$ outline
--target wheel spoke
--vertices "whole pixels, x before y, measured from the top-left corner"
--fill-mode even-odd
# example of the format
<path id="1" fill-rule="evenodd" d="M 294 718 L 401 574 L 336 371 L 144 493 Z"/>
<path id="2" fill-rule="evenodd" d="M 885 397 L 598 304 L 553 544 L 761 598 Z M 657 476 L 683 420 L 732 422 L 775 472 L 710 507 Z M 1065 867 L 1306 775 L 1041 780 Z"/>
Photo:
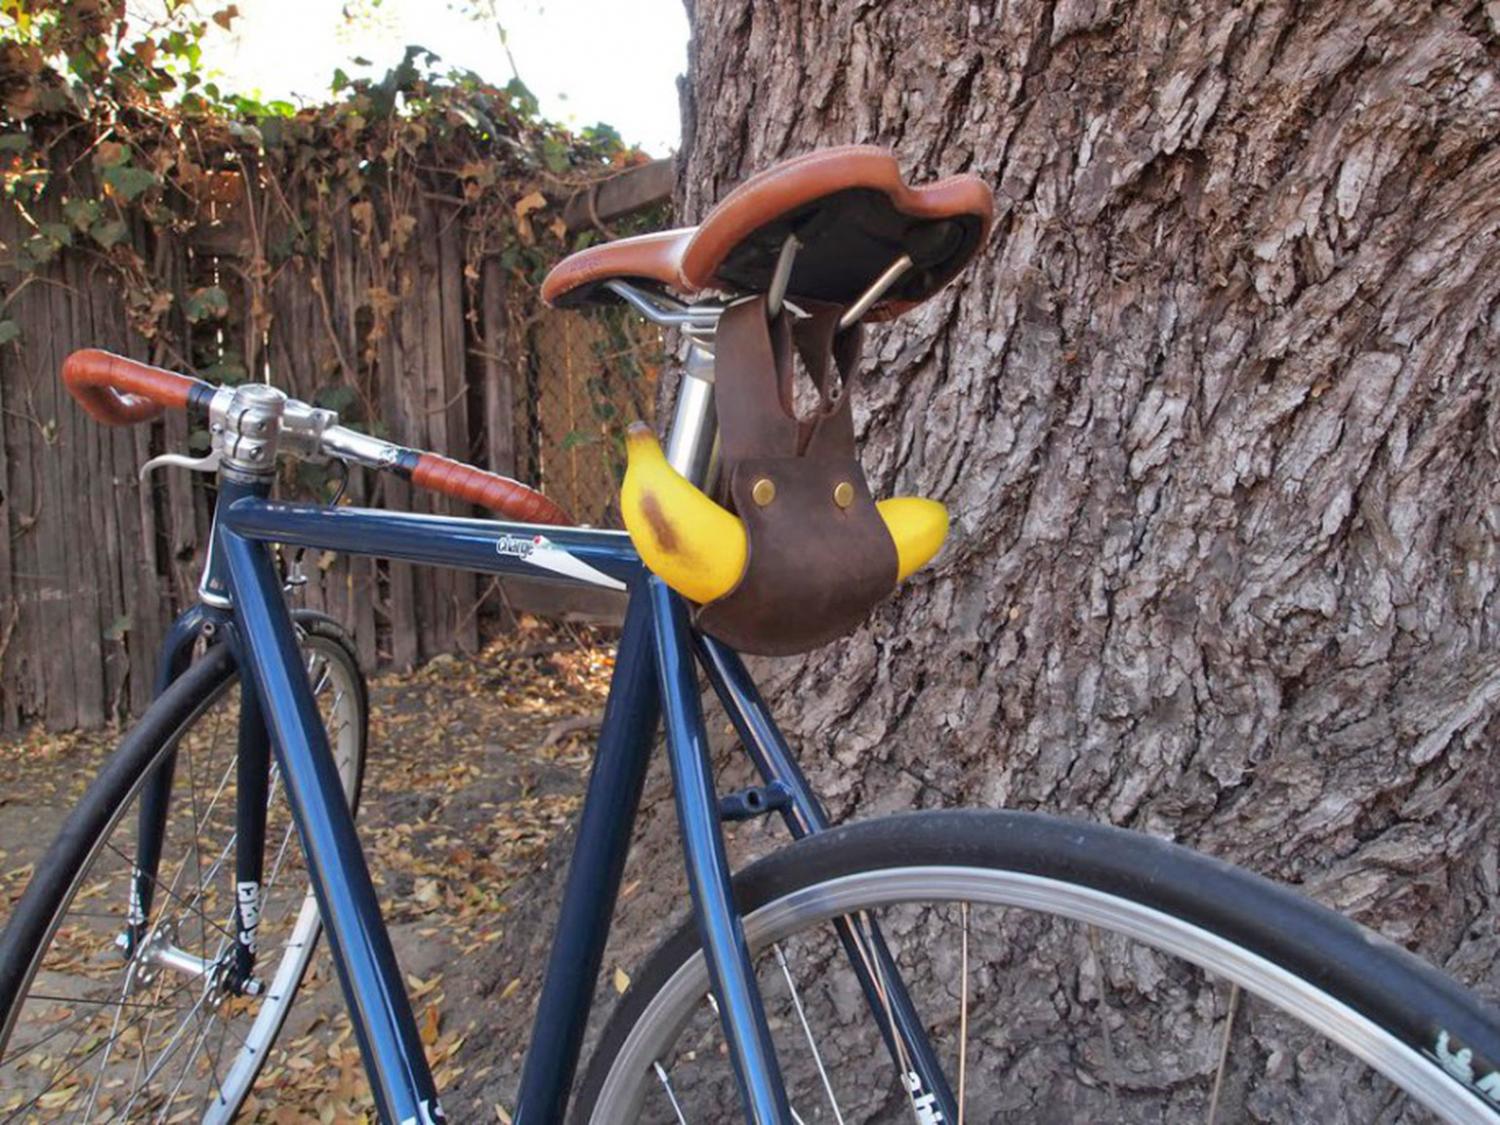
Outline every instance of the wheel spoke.
<path id="1" fill-rule="evenodd" d="M 963 901 L 960 905 L 961 923 L 961 964 L 958 1089 L 958 1125 L 964 1125 L 965 1118 L 968 1033 L 969 961 L 969 904 Z"/>
<path id="2" fill-rule="evenodd" d="M 189 855 L 184 855 L 179 861 L 170 883 L 171 891 L 175 894 L 181 879 L 185 873 Z M 223 713 L 217 713 L 212 717 L 211 741 L 218 742 L 220 731 L 225 720 Z M 188 737 L 178 739 L 177 750 L 179 755 L 187 758 L 191 763 L 191 749 Z M 200 824 L 194 810 L 193 815 L 193 831 L 195 840 Z M 152 880 L 161 887 L 159 878 Z M 190 790 L 192 785 L 191 770 L 189 780 Z"/>
<path id="3" fill-rule="evenodd" d="M 688 1125 L 671 1084 L 669 1076 L 658 1060 L 653 1065 L 655 1073 L 663 1088 L 680 1125 Z"/>
<path id="4" fill-rule="evenodd" d="M 1239 1003 L 1240 992 L 1238 984 L 1231 983 L 1228 1005 L 1215 1077 L 1208 1118 L 1209 1125 L 1216 1125 L 1228 1060 L 1232 1034 Z"/>
<path id="5" fill-rule="evenodd" d="M 92 1117 L 93 1111 L 113 1047 L 118 1035 L 119 1024 L 124 1012 L 123 1002 L 128 989 L 130 975 L 128 970 L 121 985 L 120 1004 L 116 1007 L 106 1048 L 100 1062 L 94 1081 L 91 1085 L 89 1099 L 85 1111 L 85 1120 Z"/>
<path id="6" fill-rule="evenodd" d="M 792 1001 L 837 1124 L 844 1125 L 844 1119 L 804 1010 L 802 1002 L 790 971 L 787 959 L 780 943 L 776 943 L 773 947 L 778 962 L 790 992 Z"/>
<path id="7" fill-rule="evenodd" d="M 1116 1077 L 1121 1073 L 1114 1048 L 1110 1019 L 1112 1012 L 1108 999 L 1108 981 L 1099 948 L 1097 927 L 1090 925 L 1086 930 L 1099 992 L 1098 1008 L 1100 1015 L 1099 1021 L 1104 1045 L 1106 1076 L 1114 1119 L 1120 1120 L 1121 1116 Z"/>
<path id="8" fill-rule="evenodd" d="M 211 1012 L 206 1018 L 201 1008 L 197 1012 L 196 1017 L 201 1029 L 192 1049 L 185 1059 L 177 1081 L 165 1100 L 164 1108 L 170 1107 L 188 1077 L 194 1061 L 199 1055 L 216 1021 L 223 1028 L 227 1027 L 226 1021 L 217 1021 Z M 215 1090 L 222 1090 L 222 1084 L 215 1058 L 211 1056 L 204 1056 L 210 1058 L 210 1064 Z M 222 1033 L 220 1043 L 222 1049 Z"/>
<path id="9" fill-rule="evenodd" d="M 54 1072 L 48 1085 L 33 1097 L 33 1104 L 67 1078 L 80 1072 L 99 1051 L 111 1049 L 114 1044 L 124 1038 L 133 1028 L 146 1027 L 142 1034 L 142 1052 L 138 1058 L 144 1058 L 144 1045 L 149 1039 L 149 1028 L 158 1013 L 164 1010 L 191 1014 L 191 1009 L 175 1006 L 165 1007 L 158 1003 L 150 1005 L 131 1005 L 143 1009 L 143 1014 L 137 1016 L 123 1026 L 118 1026 L 119 1018 L 118 1007 L 111 1034 L 92 1046 L 85 1054 L 70 1065 Z M 27 1045 L 24 1051 L 25 1056 L 34 1054 L 40 1046 L 76 1023 L 93 1017 L 80 1016 L 69 1021 L 65 1028 Z M 85 1025 L 78 1032 L 64 1057 L 70 1056 L 84 1040 L 89 1029 Z M 187 989 L 190 982 L 184 981 L 159 999 L 171 999 Z"/>
<path id="10" fill-rule="evenodd" d="M 189 900 L 183 899 L 172 890 L 154 879 L 150 879 L 152 883 L 158 891 L 165 893 L 167 897 L 180 904 L 185 910 L 196 909 L 196 913 L 208 924 L 219 930 L 222 935 L 232 941 L 234 936 L 230 931 L 208 919 L 201 908 L 195 908 L 194 903 Z M 117 854 L 128 863 L 132 862 L 128 856 L 111 842 L 106 842 L 106 847 Z"/>
<path id="11" fill-rule="evenodd" d="M 180 1045 L 187 1028 L 208 998 L 210 994 L 206 989 L 153 1062 L 119 1116 L 129 1121 L 129 1111 L 139 1098 L 141 1093 L 164 1067 L 168 1064 Z"/>

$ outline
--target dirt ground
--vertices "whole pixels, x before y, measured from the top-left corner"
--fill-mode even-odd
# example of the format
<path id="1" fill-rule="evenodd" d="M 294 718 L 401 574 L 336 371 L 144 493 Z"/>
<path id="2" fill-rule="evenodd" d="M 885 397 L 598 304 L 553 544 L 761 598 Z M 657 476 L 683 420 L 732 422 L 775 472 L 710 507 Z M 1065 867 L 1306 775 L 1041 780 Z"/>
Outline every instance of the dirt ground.
<path id="1" fill-rule="evenodd" d="M 442 1097 L 451 1120 L 508 1121 L 572 823 L 586 779 L 593 733 L 591 719 L 602 711 L 611 665 L 610 648 L 602 637 L 531 629 L 469 658 L 440 658 L 412 675 L 383 675 L 372 683 L 370 751 L 359 825 Z M 372 1102 L 327 954 L 322 950 L 258 1086 L 247 1119 L 273 1122 L 373 1120 Z M 7 914 L 36 859 L 118 735 L 112 732 L 59 736 L 33 732 L 0 745 L 0 908 Z M 654 918 L 607 956 L 600 988 L 602 1004 L 628 983 L 628 963 L 667 932 L 662 920 L 677 914 L 671 887 L 640 895 L 641 880 L 627 872 L 622 906 L 645 905 Z M 665 780 L 657 772 L 649 784 L 659 802 Z"/>

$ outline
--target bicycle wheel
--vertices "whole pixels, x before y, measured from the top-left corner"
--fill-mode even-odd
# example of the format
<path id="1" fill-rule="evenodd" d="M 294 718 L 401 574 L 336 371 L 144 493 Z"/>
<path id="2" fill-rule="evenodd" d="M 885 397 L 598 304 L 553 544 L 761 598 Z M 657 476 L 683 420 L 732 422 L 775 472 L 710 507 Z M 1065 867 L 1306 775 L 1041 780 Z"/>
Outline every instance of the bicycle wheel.
<path id="1" fill-rule="evenodd" d="M 736 893 L 791 1105 L 798 1121 L 943 1121 L 914 1103 L 881 1033 L 882 1005 L 868 1003 L 833 928 L 835 918 L 881 929 L 966 1121 L 1375 1121 L 1500 1119 L 1486 1094 L 1499 1084 L 1488 1061 L 1500 1059 L 1500 1016 L 1425 963 L 1345 918 L 1252 874 L 1144 835 L 1029 813 L 954 811 L 911 814 L 853 825 L 806 839 L 748 868 L 736 878 Z M 579 1092 L 575 1121 L 721 1121 L 739 1108 L 694 928 L 687 923 L 653 954 L 608 1021 Z"/>
<path id="2" fill-rule="evenodd" d="M 246 1097 L 287 1015 L 322 927 L 275 762 L 271 768 L 256 970 L 262 991 L 237 995 L 224 985 L 234 943 L 237 674 L 228 645 L 217 645 L 203 656 L 150 707 L 105 765 L 41 862 L 0 939 L 0 1120 L 229 1120 Z M 367 695 L 350 643 L 340 628 L 317 614 L 295 615 L 310 676 L 350 803 L 356 803 L 365 754 Z M 174 752 L 176 765 L 148 938 L 127 958 L 117 941 L 126 931 L 136 847 L 138 798 L 152 766 Z"/>

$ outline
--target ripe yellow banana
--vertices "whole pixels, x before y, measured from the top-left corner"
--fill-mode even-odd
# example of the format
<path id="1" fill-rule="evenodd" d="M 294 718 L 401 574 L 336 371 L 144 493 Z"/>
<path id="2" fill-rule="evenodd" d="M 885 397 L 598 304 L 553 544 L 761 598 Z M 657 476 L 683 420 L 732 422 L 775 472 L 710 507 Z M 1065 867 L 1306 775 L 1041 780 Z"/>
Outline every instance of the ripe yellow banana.
<path id="1" fill-rule="evenodd" d="M 627 529 L 646 566 L 669 586 L 696 603 L 707 604 L 732 590 L 744 572 L 749 547 L 742 522 L 685 479 L 667 462 L 652 430 L 643 423 L 634 423 L 627 432 L 627 468 L 621 494 L 622 515 Z M 948 518 L 944 505 L 926 498 L 900 497 L 877 502 L 877 509 L 895 545 L 898 557 L 898 580 L 903 580 L 933 557 L 947 536 Z"/>
<path id="2" fill-rule="evenodd" d="M 875 502 L 877 510 L 894 542 L 898 556 L 898 581 L 904 580 L 934 557 L 944 542 L 950 524 L 945 506 L 931 499 L 916 497 L 896 497 Z"/>
<path id="3" fill-rule="evenodd" d="M 666 460 L 654 434 L 646 424 L 637 422 L 627 432 L 627 468 L 621 494 L 622 513 L 628 532 L 645 565 L 673 589 L 701 605 L 712 601 L 731 590 L 743 574 L 747 557 L 747 539 L 741 520 L 715 503 L 683 477 Z"/>

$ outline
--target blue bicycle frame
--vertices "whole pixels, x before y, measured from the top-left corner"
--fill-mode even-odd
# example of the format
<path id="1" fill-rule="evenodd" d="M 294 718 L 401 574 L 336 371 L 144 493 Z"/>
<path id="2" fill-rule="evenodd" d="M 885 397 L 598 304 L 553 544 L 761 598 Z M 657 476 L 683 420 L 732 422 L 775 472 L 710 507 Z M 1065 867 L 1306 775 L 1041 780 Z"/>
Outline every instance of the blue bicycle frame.
<path id="1" fill-rule="evenodd" d="M 444 1119 L 343 789 L 298 649 L 296 631 L 270 545 L 275 544 L 628 590 L 629 600 L 608 700 L 524 1069 L 514 1120 L 524 1125 L 561 1120 L 566 1109 L 652 746 L 663 719 L 693 908 L 746 1116 L 756 1122 L 789 1122 L 790 1113 L 732 891 L 700 702 L 700 665 L 796 836 L 822 831 L 829 822 L 736 653 L 691 628 L 686 604 L 643 567 L 626 533 L 281 502 L 270 499 L 268 482 L 221 484 L 205 585 L 225 607 L 195 606 L 173 625 L 161 655 L 160 689 L 184 668 L 194 639 L 208 627 L 228 638 L 245 674 L 241 756 L 264 763 L 267 737 L 279 763 L 338 974 L 382 1120 L 405 1123 Z M 844 919 L 838 929 L 874 1012 L 890 1010 L 894 1021 L 878 1020 L 893 1058 L 910 1060 L 903 1077 L 931 1096 L 946 1120 L 956 1120 L 955 1103 L 883 939 L 872 922 Z M 149 781 L 142 823 L 162 815 L 171 785 L 169 764 Z"/>

